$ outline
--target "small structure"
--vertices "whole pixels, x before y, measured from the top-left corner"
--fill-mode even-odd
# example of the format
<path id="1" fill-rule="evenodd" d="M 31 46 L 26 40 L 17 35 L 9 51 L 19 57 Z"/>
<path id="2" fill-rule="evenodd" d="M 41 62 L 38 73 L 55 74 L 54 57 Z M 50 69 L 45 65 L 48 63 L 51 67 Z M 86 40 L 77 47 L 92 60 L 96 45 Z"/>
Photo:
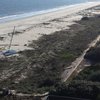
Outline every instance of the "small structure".
<path id="1" fill-rule="evenodd" d="M 14 50 L 6 50 L 8 51 L 4 51 L 3 54 L 4 56 L 8 56 L 18 53 Z"/>

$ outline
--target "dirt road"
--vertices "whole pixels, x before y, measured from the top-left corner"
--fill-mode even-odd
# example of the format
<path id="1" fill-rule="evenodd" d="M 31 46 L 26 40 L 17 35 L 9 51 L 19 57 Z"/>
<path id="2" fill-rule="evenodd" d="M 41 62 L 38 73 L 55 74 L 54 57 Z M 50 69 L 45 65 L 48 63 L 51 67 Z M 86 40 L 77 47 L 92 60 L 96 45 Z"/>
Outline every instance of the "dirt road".
<path id="1" fill-rule="evenodd" d="M 88 48 L 85 50 L 84 51 L 81 56 L 80 56 L 73 62 L 72 63 L 69 67 L 68 66 L 64 72 L 63 71 L 61 78 L 62 76 L 62 81 L 64 82 L 68 80 L 68 79 L 74 72 L 79 66 L 84 59 L 84 57 L 86 53 L 90 48 L 95 46 L 100 39 L 100 34 L 95 40 L 90 43 Z"/>

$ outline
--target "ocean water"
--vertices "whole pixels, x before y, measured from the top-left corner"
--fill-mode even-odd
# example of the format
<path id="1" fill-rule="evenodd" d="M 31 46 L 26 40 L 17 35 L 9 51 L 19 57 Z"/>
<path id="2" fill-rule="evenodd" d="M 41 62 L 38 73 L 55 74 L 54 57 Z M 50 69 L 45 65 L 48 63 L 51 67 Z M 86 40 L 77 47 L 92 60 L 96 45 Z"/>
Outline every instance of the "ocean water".
<path id="1" fill-rule="evenodd" d="M 0 0 L 0 22 L 6 22 L 4 21 L 12 20 L 20 18 L 27 17 L 40 14 L 47 12 L 53 11 L 65 6 L 72 5 L 80 3 L 86 2 L 89 0 Z"/>

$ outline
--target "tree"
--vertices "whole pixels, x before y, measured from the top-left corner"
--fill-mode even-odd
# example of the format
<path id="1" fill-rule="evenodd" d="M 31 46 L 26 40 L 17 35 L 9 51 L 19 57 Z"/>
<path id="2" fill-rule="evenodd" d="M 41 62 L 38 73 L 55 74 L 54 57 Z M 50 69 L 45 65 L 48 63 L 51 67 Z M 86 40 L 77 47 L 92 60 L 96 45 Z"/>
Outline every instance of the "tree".
<path id="1" fill-rule="evenodd" d="M 100 47 L 92 47 L 89 51 L 88 50 L 85 56 L 83 57 L 88 60 L 92 63 L 100 63 Z"/>

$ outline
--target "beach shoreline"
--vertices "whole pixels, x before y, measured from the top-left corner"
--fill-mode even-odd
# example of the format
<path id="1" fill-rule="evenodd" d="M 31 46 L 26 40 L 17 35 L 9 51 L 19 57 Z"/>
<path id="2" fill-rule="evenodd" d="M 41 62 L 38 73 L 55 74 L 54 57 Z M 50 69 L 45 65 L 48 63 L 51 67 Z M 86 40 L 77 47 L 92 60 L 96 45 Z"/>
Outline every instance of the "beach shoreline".
<path id="1" fill-rule="evenodd" d="M 2 39 L 4 40 L 0 40 L 0 45 L 3 45 L 0 48 L 4 48 L 6 49 L 8 48 L 6 44 L 9 44 L 11 34 L 9 33 L 12 33 L 14 26 L 16 27 L 16 33 L 18 33 L 14 35 L 12 44 L 11 49 L 18 51 L 21 51 L 26 49 L 30 49 L 30 48 L 26 46 L 32 42 L 32 40 L 36 40 L 43 35 L 47 34 L 47 35 L 55 32 L 58 31 L 66 29 L 70 28 L 68 27 L 75 23 L 75 21 L 77 21 L 81 19 L 82 17 L 82 15 L 80 15 L 76 14 L 81 11 L 85 10 L 92 7 L 100 5 L 100 2 L 90 2 L 92 3 L 88 2 L 90 3 L 83 3 L 76 6 L 74 6 L 67 8 L 51 12 L 35 16 L 21 19 L 8 22 L 0 24 L 0 37 L 4 38 Z"/>
<path id="2" fill-rule="evenodd" d="M 54 12 L 61 10 L 67 9 L 78 6 L 83 4 L 85 3 L 78 3 L 69 5 L 60 6 L 58 7 L 45 10 L 37 11 L 24 13 L 20 14 L 22 13 L 18 14 L 11 15 L 5 16 L 1 16 L 0 19 L 0 24 L 7 23 L 13 21 L 25 19 L 33 17 L 42 15 Z M 89 3 L 94 3 L 92 2 L 86 2 Z"/>

